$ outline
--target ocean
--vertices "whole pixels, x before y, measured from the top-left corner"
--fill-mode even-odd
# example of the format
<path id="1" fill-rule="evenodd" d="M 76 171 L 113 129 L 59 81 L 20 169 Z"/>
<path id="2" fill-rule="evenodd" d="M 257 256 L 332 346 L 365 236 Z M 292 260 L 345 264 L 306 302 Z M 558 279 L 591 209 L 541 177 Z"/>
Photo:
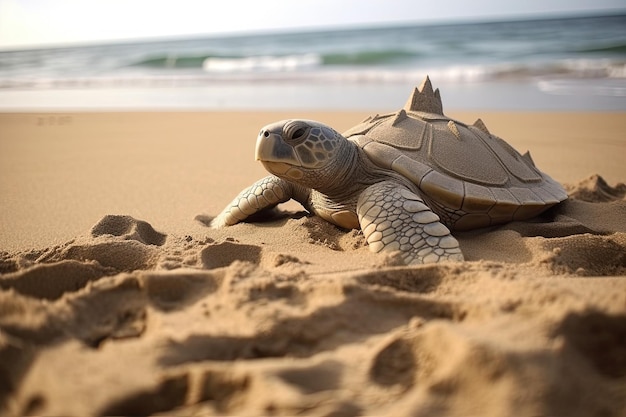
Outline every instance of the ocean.
<path id="1" fill-rule="evenodd" d="M 153 110 L 357 109 L 383 111 L 396 109 L 404 103 L 412 89 L 428 74 L 434 86 L 440 88 L 445 109 L 592 111 L 626 111 L 626 15 L 614 15 L 540 20 L 454 24 L 428 24 L 366 28 L 147 41 L 57 48 L 0 51 L 0 111 Z"/>

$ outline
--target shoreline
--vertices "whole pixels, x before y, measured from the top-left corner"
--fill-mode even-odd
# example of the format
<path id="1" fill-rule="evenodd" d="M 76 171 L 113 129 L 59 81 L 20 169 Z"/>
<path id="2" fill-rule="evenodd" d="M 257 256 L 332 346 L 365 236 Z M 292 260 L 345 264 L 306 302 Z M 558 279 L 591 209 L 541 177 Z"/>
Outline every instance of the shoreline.
<path id="1" fill-rule="evenodd" d="M 409 93 L 421 80 L 423 76 L 417 76 L 403 81 L 387 82 L 348 80 L 344 82 L 262 80 L 197 83 L 164 79 L 152 85 L 140 79 L 134 84 L 109 85 L 105 83 L 101 87 L 69 86 L 65 88 L 0 89 L 0 112 L 64 112 L 175 111 L 283 111 L 392 111 L 407 98 Z M 462 81 L 448 81 L 434 80 L 441 91 L 445 110 L 497 111 L 602 112 L 626 112 L 626 84 L 620 78 L 592 79 L 554 79 L 545 77 L 530 80 Z"/>

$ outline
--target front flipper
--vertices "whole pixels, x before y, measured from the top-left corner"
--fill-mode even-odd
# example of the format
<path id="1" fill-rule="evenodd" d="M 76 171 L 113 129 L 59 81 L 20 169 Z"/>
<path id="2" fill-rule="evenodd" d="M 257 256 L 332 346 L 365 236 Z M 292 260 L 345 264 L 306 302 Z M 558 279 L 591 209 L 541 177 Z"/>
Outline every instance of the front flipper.
<path id="1" fill-rule="evenodd" d="M 258 181 L 251 186 L 243 190 L 211 223 L 211 227 L 216 228 L 233 225 L 260 211 L 271 208 L 292 198 L 296 199 L 302 203 L 306 203 L 305 191 L 298 189 L 292 184 L 280 178 L 270 175 Z"/>
<path id="2" fill-rule="evenodd" d="M 439 217 L 429 208 L 419 196 L 395 182 L 381 182 L 373 185 L 364 190 L 357 201 L 357 212 L 360 224 L 372 252 L 390 251 L 400 251 L 406 264 L 414 264 L 431 263 L 445 261 L 463 261 L 464 259 L 457 240 L 451 235 L 449 229 L 439 221 Z"/>

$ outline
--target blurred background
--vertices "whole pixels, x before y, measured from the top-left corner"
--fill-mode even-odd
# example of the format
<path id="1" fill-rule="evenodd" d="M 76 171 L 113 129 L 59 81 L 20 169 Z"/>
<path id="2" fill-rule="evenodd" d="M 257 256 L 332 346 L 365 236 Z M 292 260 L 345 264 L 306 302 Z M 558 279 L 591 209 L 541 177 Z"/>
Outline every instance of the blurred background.
<path id="1" fill-rule="evenodd" d="M 263 0 L 216 2 L 177 0 L 150 1 L 146 0 L 0 0 L 0 111 L 148 110 L 291 109 L 349 109 L 394 110 L 403 104 L 410 91 L 428 74 L 435 86 L 441 89 L 445 109 L 626 111 L 626 4 L 621 0 L 532 0 L 513 3 L 496 0 L 419 2 L 407 0 L 313 1 Z"/>

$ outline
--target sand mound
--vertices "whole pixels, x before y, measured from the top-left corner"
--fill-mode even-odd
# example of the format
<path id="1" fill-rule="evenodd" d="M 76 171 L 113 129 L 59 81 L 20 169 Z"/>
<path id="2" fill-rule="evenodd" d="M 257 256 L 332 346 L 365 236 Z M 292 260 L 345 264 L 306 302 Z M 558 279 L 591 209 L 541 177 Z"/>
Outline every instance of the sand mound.
<path id="1" fill-rule="evenodd" d="M 611 187 L 600 175 L 593 175 L 577 184 L 568 186 L 567 185 L 566 189 L 571 198 L 589 202 L 606 202 L 622 200 L 626 199 L 626 184 L 618 183 L 615 187 Z"/>
<path id="2" fill-rule="evenodd" d="M 151 225 L 144 221 L 137 220 L 130 216 L 111 215 L 107 215 L 96 224 L 91 230 L 91 235 L 95 237 L 107 235 L 117 236 L 127 240 L 134 240 L 147 245 L 155 245 L 159 246 L 164 244 L 166 239 L 166 235 L 155 231 Z"/>
<path id="3" fill-rule="evenodd" d="M 569 187 L 573 199 L 532 220 L 458 235 L 468 263 L 399 267 L 395 258 L 370 254 L 360 232 L 342 230 L 311 216 L 285 215 L 215 231 L 205 227 L 186 235 L 164 234 L 147 222 L 127 216 L 106 216 L 84 234 L 64 244 L 40 250 L 0 254 L 0 407 L 5 415 L 195 415 L 446 415 L 594 415 L 621 416 L 625 408 L 626 340 L 626 201 L 620 187 L 605 187 L 600 176 Z"/>

